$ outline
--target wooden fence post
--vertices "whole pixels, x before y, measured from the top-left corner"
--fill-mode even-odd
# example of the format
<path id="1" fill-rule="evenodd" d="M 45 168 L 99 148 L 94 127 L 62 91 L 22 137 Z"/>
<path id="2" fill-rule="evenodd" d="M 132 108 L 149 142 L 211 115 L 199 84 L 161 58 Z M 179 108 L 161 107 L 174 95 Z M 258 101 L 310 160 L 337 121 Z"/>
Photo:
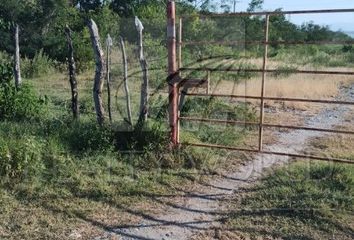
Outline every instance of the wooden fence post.
<path id="1" fill-rule="evenodd" d="M 168 71 L 169 77 L 168 75 L 169 93 L 169 112 L 170 134 L 170 139 L 171 143 L 174 147 L 178 145 L 179 141 L 178 110 L 178 85 L 176 81 L 177 72 L 176 51 L 176 21 L 175 4 L 175 0 L 169 0 L 167 7 L 167 29 L 168 51 Z"/>
<path id="2" fill-rule="evenodd" d="M 123 62 L 124 80 L 124 84 L 126 95 L 126 102 L 127 108 L 128 120 L 131 126 L 132 126 L 132 118 L 131 109 L 130 96 L 128 84 L 128 69 L 127 60 L 124 40 L 121 36 L 120 38 L 120 43 L 122 52 Z"/>
<path id="3" fill-rule="evenodd" d="M 71 96 L 72 98 L 71 103 L 71 107 L 73 114 L 74 119 L 78 119 L 79 117 L 78 93 L 78 92 L 76 76 L 76 67 L 74 55 L 73 41 L 72 40 L 71 30 L 68 25 L 67 25 L 65 29 L 68 47 L 68 56 L 69 74 L 69 78 L 71 89 Z"/>
<path id="4" fill-rule="evenodd" d="M 110 77 L 110 73 L 111 55 L 111 48 L 113 45 L 113 41 L 109 34 L 107 36 L 106 43 L 107 53 L 106 68 L 107 74 L 106 72 L 107 88 L 107 92 L 108 108 L 109 118 L 111 123 L 112 123 L 112 119 L 111 104 L 111 94 Z"/>
<path id="5" fill-rule="evenodd" d="M 139 59 L 141 67 L 143 74 L 143 81 L 141 89 L 140 111 L 139 120 L 143 120 L 146 121 L 148 116 L 148 90 L 149 86 L 148 79 L 148 67 L 147 62 L 144 55 L 143 42 L 143 30 L 144 28 L 141 22 L 138 18 L 139 17 L 135 17 L 135 24 L 138 32 L 139 54 Z"/>
<path id="6" fill-rule="evenodd" d="M 90 32 L 90 34 L 92 45 L 94 51 L 96 66 L 94 84 L 93 91 L 93 95 L 98 124 L 102 125 L 103 124 L 105 120 L 103 104 L 102 97 L 102 92 L 104 81 L 103 81 L 106 73 L 105 70 L 105 65 L 104 54 L 101 46 L 99 34 L 97 26 L 95 22 L 91 19 L 90 19 L 87 24 Z"/>
<path id="7" fill-rule="evenodd" d="M 19 38 L 19 26 L 17 23 L 14 27 L 14 36 L 13 34 L 14 40 L 15 53 L 14 56 L 14 66 L 15 84 L 16 88 L 19 88 L 21 84 L 22 80 L 21 78 L 20 61 L 20 57 Z"/>

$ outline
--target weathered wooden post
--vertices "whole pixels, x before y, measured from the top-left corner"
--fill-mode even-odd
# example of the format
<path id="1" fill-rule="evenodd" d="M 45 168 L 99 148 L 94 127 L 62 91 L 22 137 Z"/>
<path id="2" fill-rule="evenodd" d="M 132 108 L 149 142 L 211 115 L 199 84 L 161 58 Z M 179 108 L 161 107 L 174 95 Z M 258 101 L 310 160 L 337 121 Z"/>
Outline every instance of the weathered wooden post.
<path id="1" fill-rule="evenodd" d="M 14 68 L 15 84 L 16 88 L 20 88 L 18 87 L 20 86 L 22 81 L 21 77 L 20 62 L 20 57 L 19 38 L 19 25 L 17 24 L 15 24 L 14 29 L 14 36 L 13 34 L 14 40 L 15 53 L 14 56 Z"/>
<path id="2" fill-rule="evenodd" d="M 178 105 L 178 85 L 176 79 L 177 75 L 176 48 L 176 21 L 175 4 L 175 0 L 169 0 L 167 7 L 167 29 L 168 51 L 168 69 L 169 99 L 169 112 L 170 134 L 170 141 L 173 146 L 177 146 L 179 142 Z"/>
<path id="3" fill-rule="evenodd" d="M 132 127 L 132 118 L 131 109 L 130 96 L 128 84 L 128 67 L 125 46 L 124 40 L 121 36 L 120 39 L 120 43 L 122 52 L 123 62 L 124 80 L 124 84 L 126 95 L 126 100 L 128 119 L 129 123 Z"/>
<path id="4" fill-rule="evenodd" d="M 148 116 L 148 87 L 149 89 L 148 82 L 148 67 L 147 62 L 144 56 L 143 43 L 143 32 L 144 28 L 141 22 L 138 18 L 139 17 L 135 17 L 135 24 L 138 32 L 139 54 L 139 60 L 140 64 L 143 74 L 143 81 L 141 89 L 140 111 L 140 113 L 139 120 L 143 120 L 146 121 Z"/>
<path id="5" fill-rule="evenodd" d="M 107 94 L 108 106 L 108 110 L 110 122 L 112 122 L 111 102 L 111 93 L 110 88 L 111 90 L 110 81 L 110 73 L 111 55 L 111 48 L 113 45 L 113 41 L 110 35 L 108 33 L 106 41 L 106 49 L 107 57 L 106 64 L 106 68 L 107 74 L 106 72 L 107 88 Z"/>
<path id="6" fill-rule="evenodd" d="M 78 92 L 76 76 L 76 67 L 74 55 L 74 51 L 72 37 L 71 30 L 68 25 L 67 25 L 65 29 L 68 47 L 68 58 L 69 76 L 69 80 L 71 88 L 71 95 L 72 99 L 71 103 L 71 107 L 73 114 L 74 119 L 78 119 L 79 117 L 78 93 Z"/>
<path id="7" fill-rule="evenodd" d="M 90 34 L 92 45 L 94 51 L 96 66 L 94 84 L 93 91 L 93 95 L 98 124 L 102 125 L 103 124 L 105 120 L 103 104 L 102 97 L 102 93 L 104 81 L 103 81 L 106 73 L 105 70 L 105 62 L 104 55 L 100 41 L 100 39 L 98 29 L 96 23 L 91 19 L 90 19 L 87 24 L 90 32 Z"/>

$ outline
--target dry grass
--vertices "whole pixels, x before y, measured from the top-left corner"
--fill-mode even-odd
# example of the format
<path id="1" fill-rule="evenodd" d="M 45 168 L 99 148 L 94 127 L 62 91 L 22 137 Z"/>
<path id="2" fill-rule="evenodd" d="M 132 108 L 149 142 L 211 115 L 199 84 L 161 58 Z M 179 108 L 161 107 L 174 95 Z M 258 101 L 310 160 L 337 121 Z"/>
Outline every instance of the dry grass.
<path id="1" fill-rule="evenodd" d="M 340 86 L 349 84 L 354 82 L 354 78 L 351 76 L 337 75 L 316 75 L 294 74 L 284 77 L 278 77 L 268 74 L 265 87 L 265 96 L 274 97 L 307 98 L 305 99 L 332 99 L 339 94 Z M 236 95 L 259 96 L 261 95 L 261 75 L 250 79 L 237 82 L 222 80 L 216 83 L 212 84 L 212 92 L 216 94 L 232 94 Z M 309 110 L 312 104 L 307 103 L 291 102 L 268 101 L 266 104 L 273 105 L 281 104 L 283 106 L 296 109 Z M 338 70 L 346 70 L 344 69 L 335 69 Z"/>
<path id="2" fill-rule="evenodd" d="M 268 60 L 267 69 L 289 70 L 290 72 L 276 75 L 268 73 L 266 77 L 265 95 L 272 97 L 308 98 L 311 99 L 332 99 L 338 95 L 340 86 L 347 85 L 354 82 L 354 76 L 338 75 L 295 74 L 291 74 L 291 70 L 295 69 L 308 70 L 341 71 L 351 71 L 351 69 L 342 67 L 332 68 L 315 68 L 309 65 L 302 66 L 285 64 L 278 61 Z M 211 91 L 215 94 L 228 94 L 254 96 L 261 96 L 261 73 L 246 80 L 240 80 L 236 75 L 233 82 L 227 75 L 214 72 L 211 77 Z M 193 67 L 205 67 L 225 69 L 244 67 L 245 69 L 250 68 L 261 69 L 262 65 L 262 58 L 252 59 L 230 60 L 225 59 L 213 60 L 207 60 L 193 65 Z M 286 102 L 280 104 L 290 108 L 305 110 L 309 110 L 311 104 L 301 103 L 296 103 Z M 279 104 L 279 102 L 269 101 L 266 104 L 270 105 Z M 220 76 L 226 79 L 217 80 Z"/>

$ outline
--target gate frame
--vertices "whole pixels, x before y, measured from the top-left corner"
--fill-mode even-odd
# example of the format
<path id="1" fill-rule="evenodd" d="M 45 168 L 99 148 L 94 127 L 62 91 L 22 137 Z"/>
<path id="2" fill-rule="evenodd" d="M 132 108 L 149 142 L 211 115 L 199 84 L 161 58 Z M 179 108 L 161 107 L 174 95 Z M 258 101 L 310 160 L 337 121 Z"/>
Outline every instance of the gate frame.
<path id="1" fill-rule="evenodd" d="M 182 67 L 182 45 L 194 45 L 210 43 L 215 43 L 225 45 L 234 45 L 242 42 L 237 41 L 189 42 L 182 42 L 182 20 L 185 16 L 179 17 L 179 28 L 178 45 L 176 39 L 176 11 L 175 0 L 168 0 L 167 9 L 168 72 L 169 96 L 169 112 L 170 134 L 170 140 L 172 147 L 177 147 L 181 144 L 179 140 L 179 128 L 180 120 L 199 122 L 207 122 L 219 124 L 246 125 L 259 126 L 258 143 L 258 150 L 252 149 L 246 149 L 221 145 L 209 144 L 183 143 L 183 145 L 231 150 L 253 153 L 293 157 L 296 158 L 304 158 L 313 160 L 328 161 L 342 163 L 354 164 L 354 160 L 305 155 L 266 151 L 263 150 L 263 135 L 264 128 L 280 128 L 301 130 L 354 135 L 354 131 L 348 131 L 283 125 L 264 124 L 264 106 L 265 100 L 274 100 L 296 102 L 306 102 L 328 104 L 349 105 L 354 107 L 354 102 L 348 101 L 320 100 L 312 99 L 291 98 L 265 97 L 266 78 L 267 74 L 278 71 L 273 69 L 267 69 L 268 50 L 268 46 L 275 43 L 284 45 L 327 44 L 354 44 L 354 41 L 314 41 L 310 42 L 294 41 L 290 42 L 280 41 L 269 41 L 269 21 L 270 17 L 275 15 L 298 14 L 340 13 L 353 13 L 354 9 L 309 10 L 303 11 L 263 12 L 246 12 L 219 14 L 210 14 L 206 17 L 215 16 L 265 16 L 264 37 L 263 41 L 243 42 L 249 44 L 264 45 L 262 69 L 228 69 L 226 70 L 214 68 L 186 68 Z M 228 120 L 209 119 L 186 117 L 180 117 L 179 108 L 180 87 L 188 81 L 188 79 L 181 79 L 180 75 L 182 71 L 188 70 L 198 71 L 215 72 L 221 71 L 234 72 L 241 71 L 261 73 L 262 77 L 261 96 L 247 96 L 237 95 L 184 93 L 185 96 L 206 97 L 226 97 L 261 100 L 259 122 L 227 121 Z M 292 73 L 301 74 L 318 74 L 341 75 L 354 75 L 354 71 L 349 72 L 341 71 L 317 71 L 295 70 Z M 177 62 L 177 44 L 178 46 L 178 65 Z"/>

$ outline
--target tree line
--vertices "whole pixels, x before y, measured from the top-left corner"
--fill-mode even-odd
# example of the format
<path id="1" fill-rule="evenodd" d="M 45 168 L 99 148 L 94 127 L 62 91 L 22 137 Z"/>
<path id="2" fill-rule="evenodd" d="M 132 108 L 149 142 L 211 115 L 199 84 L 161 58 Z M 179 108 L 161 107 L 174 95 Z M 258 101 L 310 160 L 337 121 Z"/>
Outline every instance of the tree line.
<path id="1" fill-rule="evenodd" d="M 113 36 L 123 35 L 129 42 L 136 42 L 137 36 L 134 25 L 134 16 L 138 16 L 149 29 L 149 33 L 158 44 L 165 40 L 165 17 L 166 0 L 30 0 L 9 0 L 0 2 L 0 50 L 13 54 L 15 50 L 12 41 L 14 26 L 19 25 L 20 37 L 21 57 L 33 58 L 37 52 L 41 50 L 52 59 L 61 62 L 67 61 L 67 47 L 64 28 L 68 25 L 73 32 L 73 45 L 79 69 L 94 58 L 90 44 L 89 33 L 86 27 L 88 19 L 93 19 L 99 27 L 101 36 L 109 34 Z M 233 39 L 241 37 L 247 41 L 262 39 L 263 19 L 256 17 L 240 17 L 244 31 L 240 36 L 240 29 L 235 26 L 233 18 L 211 19 L 207 21 L 197 17 L 199 13 L 207 14 L 215 11 L 215 2 L 208 0 L 197 1 L 193 0 L 181 0 L 176 2 L 178 14 L 185 14 L 196 15 L 196 17 L 189 19 L 184 28 L 184 40 L 221 40 Z M 291 22 L 283 15 L 271 17 L 271 40 L 298 41 L 337 40 L 351 40 L 349 36 L 341 32 L 330 30 L 328 26 L 321 26 L 311 22 L 298 26 Z M 263 0 L 251 0 L 247 11 L 256 11 L 262 8 Z M 224 0 L 223 4 L 219 4 L 225 12 L 230 12 L 230 5 L 232 1 Z"/>

